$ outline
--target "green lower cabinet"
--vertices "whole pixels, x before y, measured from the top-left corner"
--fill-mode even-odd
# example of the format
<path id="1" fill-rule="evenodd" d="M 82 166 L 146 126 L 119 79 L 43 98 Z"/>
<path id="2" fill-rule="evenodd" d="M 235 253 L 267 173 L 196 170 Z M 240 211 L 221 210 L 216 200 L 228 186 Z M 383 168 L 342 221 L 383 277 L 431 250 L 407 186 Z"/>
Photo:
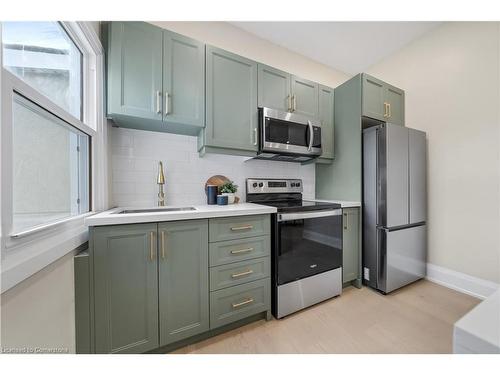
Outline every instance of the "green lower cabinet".
<path id="1" fill-rule="evenodd" d="M 186 221 L 162 223 L 158 224 L 159 254 L 159 307 L 160 347 L 207 331 L 209 327 L 209 288 L 208 265 L 208 220 L 192 220 Z"/>
<path id="2" fill-rule="evenodd" d="M 91 242 L 93 258 L 95 313 L 95 353 L 141 353 L 158 347 L 158 269 L 157 252 L 157 223 L 122 225 L 100 227 L 93 229 Z"/>
<path id="3" fill-rule="evenodd" d="M 356 286 L 360 287 L 361 276 L 360 231 L 360 219 L 359 208 L 344 208 L 343 211 L 343 283 L 353 282 L 354 280 Z"/>
<path id="4" fill-rule="evenodd" d="M 215 291 L 210 294 L 210 329 L 217 328 L 255 314 L 266 311 L 270 309 L 270 279 L 266 278 L 252 282 Z"/>

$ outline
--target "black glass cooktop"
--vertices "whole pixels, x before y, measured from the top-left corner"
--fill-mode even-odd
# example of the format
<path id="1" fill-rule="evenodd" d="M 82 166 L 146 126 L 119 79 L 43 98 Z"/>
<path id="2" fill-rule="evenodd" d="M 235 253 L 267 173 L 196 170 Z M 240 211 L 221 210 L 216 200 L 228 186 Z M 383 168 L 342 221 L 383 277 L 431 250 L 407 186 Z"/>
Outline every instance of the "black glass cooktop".
<path id="1" fill-rule="evenodd" d="M 317 210 L 332 209 L 341 208 L 340 204 L 324 202 L 320 202 L 304 200 L 296 200 L 292 201 L 272 201 L 259 202 L 257 203 L 278 208 L 278 212 L 299 211 L 310 211 Z"/>

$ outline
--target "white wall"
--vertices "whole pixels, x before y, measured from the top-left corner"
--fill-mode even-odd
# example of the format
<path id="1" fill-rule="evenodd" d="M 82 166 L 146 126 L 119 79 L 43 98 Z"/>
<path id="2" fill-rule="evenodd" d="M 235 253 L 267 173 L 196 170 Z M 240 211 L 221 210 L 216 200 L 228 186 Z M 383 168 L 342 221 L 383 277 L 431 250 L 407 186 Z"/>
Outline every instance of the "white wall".
<path id="1" fill-rule="evenodd" d="M 70 253 L 31 277 L 5 292 L 1 296 L 1 338 L 0 347 L 4 350 L 45 349 L 55 349 L 62 353 L 75 353 L 74 279 L 73 254 Z"/>
<path id="2" fill-rule="evenodd" d="M 498 283 L 500 282 L 499 195 L 500 191 L 499 134 L 499 72 L 500 66 L 499 51 L 500 43 L 498 23 L 462 23 L 447 23 L 431 31 L 393 55 L 370 68 L 367 72 L 379 78 L 404 89 L 406 93 L 406 125 L 427 132 L 428 142 L 428 208 L 429 216 L 428 261 L 432 264 Z"/>
<path id="3" fill-rule="evenodd" d="M 112 166 L 113 206 L 156 206 L 158 187 L 156 180 L 159 160 L 163 161 L 166 183 L 164 187 L 167 205 L 194 205 L 206 204 L 205 183 L 209 177 L 219 174 L 224 175 L 235 182 L 239 187 L 237 195 L 245 201 L 245 177 L 303 178 L 304 183 L 304 196 L 313 198 L 315 191 L 315 168 L 313 164 L 302 166 L 298 163 L 278 162 L 259 160 L 249 160 L 245 157 L 213 154 L 208 154 L 200 158 L 197 151 L 197 138 L 195 137 L 118 128 L 112 128 L 111 134 L 112 150 Z"/>
<path id="4" fill-rule="evenodd" d="M 182 34 L 251 59 L 277 68 L 302 77 L 334 88 L 351 77 L 344 73 L 312 60 L 308 58 L 265 40 L 232 25 L 226 22 L 163 22 L 151 22 L 151 23 L 163 28 Z"/>

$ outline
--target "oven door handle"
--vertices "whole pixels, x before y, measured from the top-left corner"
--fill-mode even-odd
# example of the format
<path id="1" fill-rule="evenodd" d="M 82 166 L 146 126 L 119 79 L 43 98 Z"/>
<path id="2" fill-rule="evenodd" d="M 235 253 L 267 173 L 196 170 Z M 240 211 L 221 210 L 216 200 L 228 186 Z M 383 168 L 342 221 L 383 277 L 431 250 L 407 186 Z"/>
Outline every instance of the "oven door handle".
<path id="1" fill-rule="evenodd" d="M 306 212 L 302 212 L 288 213 L 278 214 L 278 222 L 281 222 L 295 220 L 309 219 L 333 216 L 342 216 L 342 209 L 334 209 L 332 210 L 326 210 Z"/>

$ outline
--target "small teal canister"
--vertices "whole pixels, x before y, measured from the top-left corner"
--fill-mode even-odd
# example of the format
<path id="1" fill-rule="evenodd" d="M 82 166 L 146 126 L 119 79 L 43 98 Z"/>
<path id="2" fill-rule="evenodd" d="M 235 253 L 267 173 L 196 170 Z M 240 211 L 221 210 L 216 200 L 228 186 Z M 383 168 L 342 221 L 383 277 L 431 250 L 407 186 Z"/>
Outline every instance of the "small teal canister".
<path id="1" fill-rule="evenodd" d="M 217 195 L 217 205 L 228 205 L 228 197 L 224 195 Z"/>

